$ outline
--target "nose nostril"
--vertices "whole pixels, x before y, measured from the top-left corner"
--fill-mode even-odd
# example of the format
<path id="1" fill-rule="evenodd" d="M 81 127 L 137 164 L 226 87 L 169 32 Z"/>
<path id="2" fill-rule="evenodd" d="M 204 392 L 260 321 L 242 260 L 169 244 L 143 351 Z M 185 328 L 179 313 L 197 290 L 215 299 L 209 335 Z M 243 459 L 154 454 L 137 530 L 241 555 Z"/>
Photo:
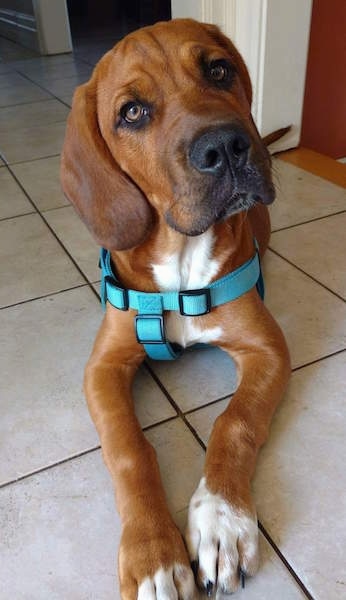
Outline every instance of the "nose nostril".
<path id="1" fill-rule="evenodd" d="M 205 166 L 207 169 L 211 169 L 215 168 L 219 164 L 220 158 L 219 154 L 216 149 L 211 149 L 206 152 L 205 159 Z"/>
<path id="2" fill-rule="evenodd" d="M 191 145 L 188 152 L 188 159 L 193 168 L 202 173 L 219 177 L 223 177 L 226 173 L 230 173 L 235 169 L 242 169 L 246 164 L 249 158 L 251 143 L 251 139 L 245 130 L 235 126 L 225 126 L 223 127 L 214 127 L 208 130 L 192 141 Z"/>
<path id="3" fill-rule="evenodd" d="M 248 151 L 249 147 L 249 143 L 244 139 L 240 137 L 236 137 L 233 141 L 232 146 L 232 150 L 233 154 L 236 158 L 240 158 L 242 156 Z"/>

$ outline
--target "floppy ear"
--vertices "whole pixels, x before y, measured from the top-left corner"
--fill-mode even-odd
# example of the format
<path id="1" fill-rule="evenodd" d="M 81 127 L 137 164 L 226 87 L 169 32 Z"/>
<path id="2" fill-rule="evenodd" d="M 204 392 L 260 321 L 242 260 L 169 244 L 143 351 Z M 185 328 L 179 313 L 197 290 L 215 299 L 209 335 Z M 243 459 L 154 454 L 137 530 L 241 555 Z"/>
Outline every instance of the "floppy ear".
<path id="1" fill-rule="evenodd" d="M 92 79 L 87 83 L 77 88 L 73 99 L 72 110 L 68 119 L 61 164 L 61 180 L 64 193 L 72 203 L 98 243 L 109 250 L 124 250 L 139 245 L 146 237 L 151 229 L 153 216 L 149 203 L 140 190 L 120 168 L 111 154 L 101 134 L 97 116 L 97 76 L 94 72 Z"/>
<path id="2" fill-rule="evenodd" d="M 218 27 L 214 25 L 210 24 L 205 24 L 204 26 L 207 30 L 209 34 L 213 39 L 216 43 L 226 50 L 234 60 L 237 66 L 238 73 L 240 78 L 248 101 L 251 108 L 252 100 L 252 86 L 248 70 L 242 57 L 234 45 L 228 37 L 224 35 Z"/>

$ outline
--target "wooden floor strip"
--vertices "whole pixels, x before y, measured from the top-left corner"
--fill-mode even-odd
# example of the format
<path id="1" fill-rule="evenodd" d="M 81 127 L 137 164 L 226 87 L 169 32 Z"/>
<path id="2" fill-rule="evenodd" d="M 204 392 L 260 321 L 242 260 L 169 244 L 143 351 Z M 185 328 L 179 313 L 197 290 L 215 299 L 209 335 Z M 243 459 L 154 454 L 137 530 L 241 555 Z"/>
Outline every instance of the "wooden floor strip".
<path id="1" fill-rule="evenodd" d="M 323 178 L 330 181 L 335 184 L 346 188 L 346 164 L 341 163 L 327 156 L 318 153 L 312 150 L 305 148 L 298 148 L 276 154 L 276 157 Z"/>

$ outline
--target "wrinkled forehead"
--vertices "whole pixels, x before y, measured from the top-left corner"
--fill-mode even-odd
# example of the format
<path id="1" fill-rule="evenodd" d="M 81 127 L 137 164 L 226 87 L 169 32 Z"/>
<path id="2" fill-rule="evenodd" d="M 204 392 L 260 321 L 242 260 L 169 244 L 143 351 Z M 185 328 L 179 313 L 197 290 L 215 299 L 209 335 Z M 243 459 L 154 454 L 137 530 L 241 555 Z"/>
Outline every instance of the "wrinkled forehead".
<path id="1" fill-rule="evenodd" d="M 130 34 L 115 46 L 109 54 L 108 79 L 114 78 L 114 83 L 119 90 L 123 87 L 130 86 L 137 80 L 146 76 L 162 85 L 163 81 L 178 79 L 180 87 L 189 78 L 194 78 L 200 75 L 202 61 L 206 62 L 222 58 L 229 58 L 237 68 L 237 58 L 236 53 L 232 57 L 232 44 L 227 48 L 218 43 L 208 31 L 207 27 L 197 23 L 186 25 L 169 22 L 146 28 Z"/>

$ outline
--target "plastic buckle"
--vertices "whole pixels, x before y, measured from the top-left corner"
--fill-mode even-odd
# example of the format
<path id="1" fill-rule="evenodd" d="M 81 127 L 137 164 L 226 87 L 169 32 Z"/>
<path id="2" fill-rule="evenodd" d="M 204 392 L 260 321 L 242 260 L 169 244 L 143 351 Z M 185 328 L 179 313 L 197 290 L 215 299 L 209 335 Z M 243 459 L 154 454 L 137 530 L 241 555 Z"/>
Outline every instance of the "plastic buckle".
<path id="1" fill-rule="evenodd" d="M 155 314 L 146 314 L 140 315 L 135 316 L 135 324 L 136 338 L 138 343 L 145 344 L 159 344 L 166 343 L 166 340 L 164 326 L 164 320 L 163 315 Z M 147 340 L 138 333 L 138 326 L 140 323 L 140 321 L 158 321 L 157 325 L 159 326 L 158 334 L 159 332 L 161 340 L 157 338 L 152 340 L 149 336 Z"/>
<path id="2" fill-rule="evenodd" d="M 129 308 L 129 297 L 128 290 L 120 286 L 114 279 L 114 278 L 109 275 L 105 275 L 105 290 L 106 288 L 107 290 L 106 285 L 108 282 L 112 287 L 114 289 L 118 292 L 120 292 L 122 296 L 122 306 L 116 306 L 116 308 L 123 311 L 127 311 Z"/>
<path id="3" fill-rule="evenodd" d="M 210 312 L 212 307 L 210 288 L 203 288 L 205 289 L 190 290 L 186 290 L 179 292 L 178 297 L 179 304 L 180 314 L 184 316 L 201 316 Z M 198 313 L 189 313 L 184 310 L 184 296 L 205 296 L 206 309 L 202 312 Z"/>

